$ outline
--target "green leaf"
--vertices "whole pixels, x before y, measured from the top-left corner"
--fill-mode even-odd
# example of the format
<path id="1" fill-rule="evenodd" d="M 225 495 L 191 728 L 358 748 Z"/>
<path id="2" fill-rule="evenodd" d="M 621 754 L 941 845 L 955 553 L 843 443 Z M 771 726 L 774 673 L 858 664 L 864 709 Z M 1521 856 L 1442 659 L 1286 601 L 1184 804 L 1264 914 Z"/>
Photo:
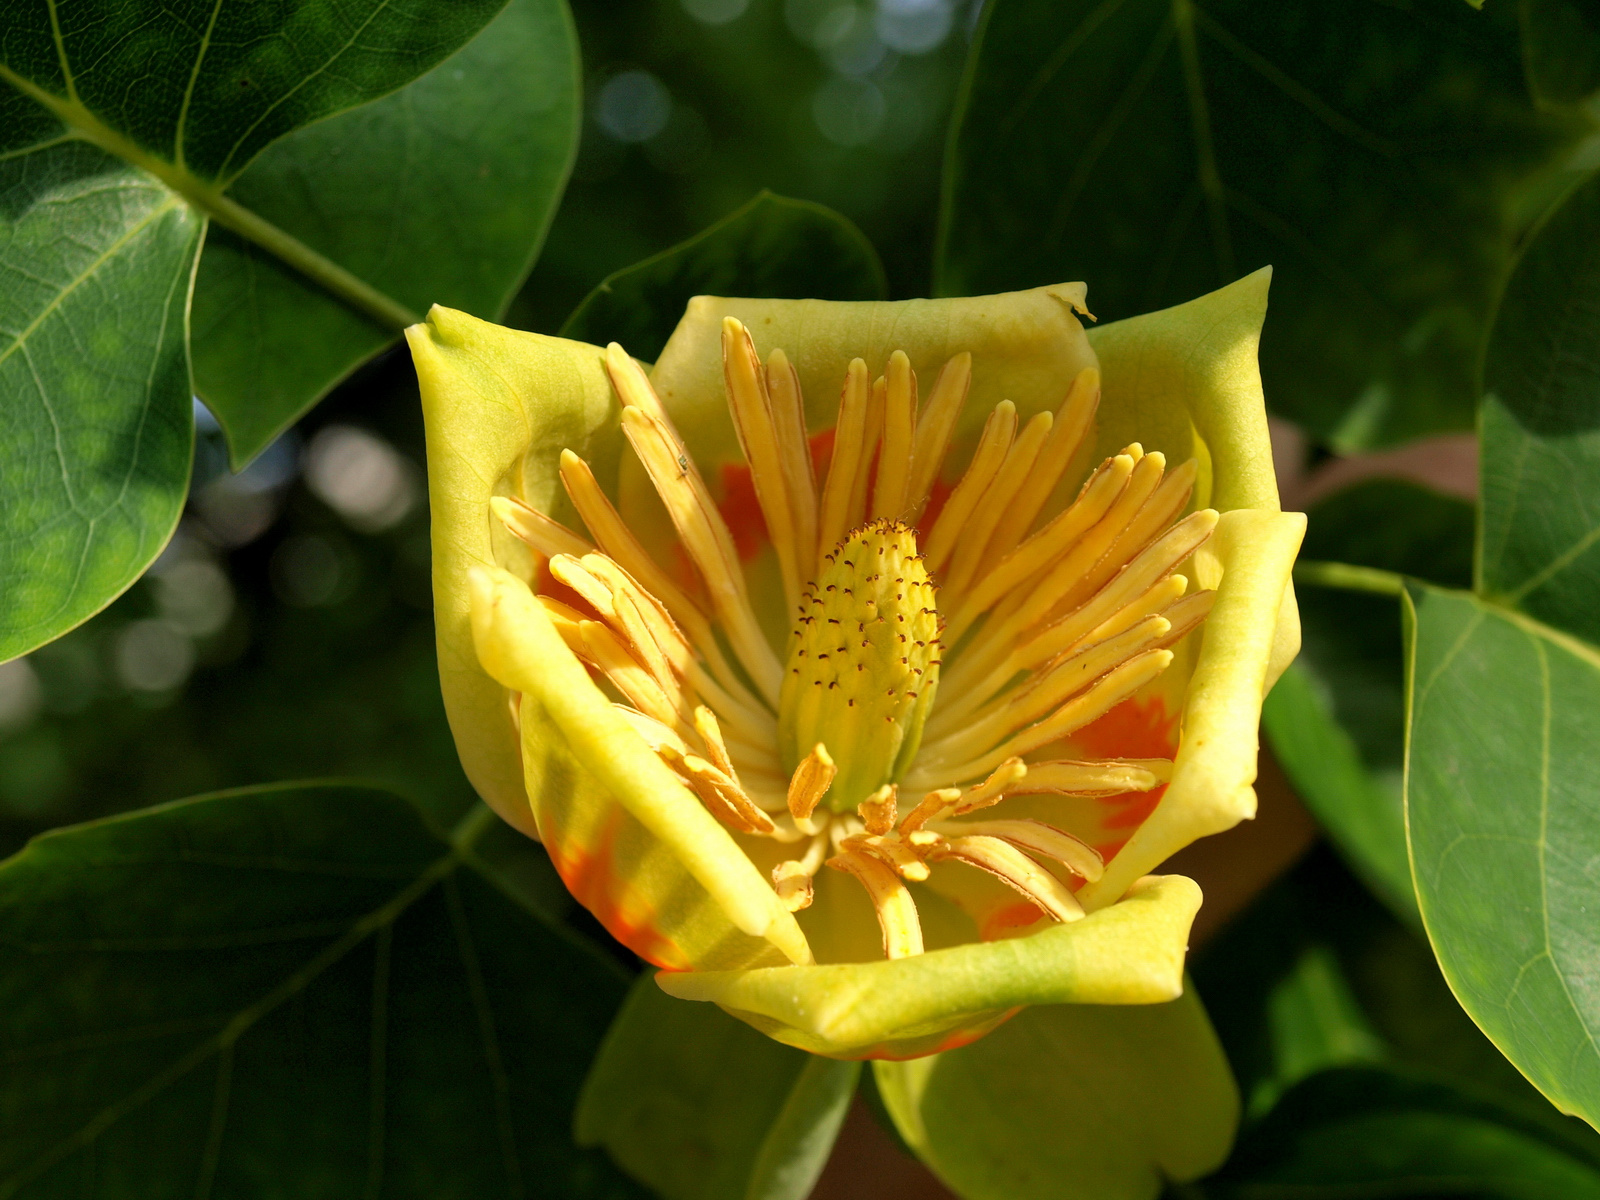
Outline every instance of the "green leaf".
<path id="1" fill-rule="evenodd" d="M 1148 1200 L 1159 1193 L 1165 1179 L 1188 1181 L 1215 1169 L 1226 1158 L 1238 1119 L 1238 1091 L 1204 1011 L 1191 986 L 1180 1000 L 1149 1006 L 1054 1005 L 1029 1007 L 973 1045 L 908 1062 L 874 1062 L 877 1087 L 906 1143 L 964 1200 L 1057 1200 L 1064 1192 L 1104 1200 Z"/>
<path id="2" fill-rule="evenodd" d="M 564 185 L 577 144 L 579 83 L 575 36 L 561 0 L 513 0 L 470 44 L 400 92 L 290 134 L 265 150 L 229 188 L 230 197 L 420 314 L 435 303 L 497 319 L 533 263 Z M 396 339 L 396 329 L 355 310 L 261 247 L 226 229 L 213 229 L 200 262 L 194 306 L 194 361 L 198 389 L 226 430 L 235 466 L 249 459 L 356 366 Z"/>
<path id="3" fill-rule="evenodd" d="M 1520 13 L 1523 35 L 1524 57 L 1530 89 L 1540 100 L 1553 104 L 1572 104 L 1587 100 L 1600 90 L 1600 12 L 1583 0 L 1521 0 Z"/>
<path id="4" fill-rule="evenodd" d="M 66 114 L 77 128 L 101 127 L 197 181 L 216 182 L 232 179 L 268 144 L 297 128 L 386 94 L 424 73 L 479 31 L 505 0 L 465 0 L 447 5 L 383 0 L 307 0 L 270 4 L 229 4 L 219 0 L 84 0 L 63 9 L 56 0 L 6 0 L 1 17 L 7 34 L 0 52 L 0 75 Z"/>
<path id="5" fill-rule="evenodd" d="M 392 4 L 385 0 L 301 0 L 277 4 L 81 0 L 64 13 L 50 0 L 0 2 L 0 182 L 7 325 L 0 352 L 0 408 L 16 428 L 0 483 L 7 516 L 0 530 L 0 661 L 58 636 L 114 599 L 153 559 L 174 526 L 187 482 L 192 437 L 189 311 L 194 255 L 207 219 L 211 225 L 199 283 L 194 360 L 202 391 L 228 425 L 236 465 L 249 457 L 352 367 L 389 341 L 435 298 L 494 316 L 527 271 L 569 167 L 575 136 L 575 43 L 562 0 L 518 0 L 485 31 L 506 0 Z M 337 116 L 416 80 L 395 97 Z M 427 72 L 483 31 L 461 55 Z"/>
<path id="6" fill-rule="evenodd" d="M 191 388 L 185 350 L 188 299 L 203 223 L 178 197 L 151 177 L 84 143 L 48 136 L 48 127 L 30 131 L 44 139 L 0 155 L 0 436 L 5 457 L 0 469 L 0 662 L 24 653 L 86 620 L 132 583 L 166 543 L 179 518 L 187 488 L 193 440 Z"/>
<path id="7" fill-rule="evenodd" d="M 1568 197 L 1531 241 L 1506 288 L 1485 361 L 1485 397 L 1481 419 L 1482 532 L 1478 573 L 1478 591 L 1590 642 L 1600 642 L 1600 380 L 1600 177 L 1593 177 Z"/>
<path id="8" fill-rule="evenodd" d="M 879 300 L 888 297 L 885 276 L 876 252 L 854 223 L 821 205 L 764 192 L 690 239 L 607 277 L 574 311 L 561 328 L 562 336 L 601 345 L 617 340 L 639 359 L 653 362 L 677 324 L 689 299 L 698 294 L 759 298 L 807 298 L 837 300 Z"/>
<path id="9" fill-rule="evenodd" d="M 603 1145 L 622 1168 L 668 1200 L 805 1200 L 828 1157 L 856 1086 L 861 1064 L 817 1057 L 778 1043 L 711 1005 L 687 1002 L 666 996 L 649 973 L 640 978 L 608 1033 L 582 1090 L 575 1126 L 580 1145 Z"/>
<path id="10" fill-rule="evenodd" d="M 1263 723 L 1277 757 L 1302 797 L 1357 872 L 1400 917 L 1420 929 L 1405 841 L 1402 786 L 1404 731 L 1404 674 L 1400 616 L 1396 598 L 1331 590 L 1302 578 L 1298 591 L 1303 633 L 1302 652 L 1263 704 Z M 1470 580 L 1475 517 L 1469 504 L 1402 481 L 1376 478 L 1340 492 L 1312 507 L 1301 559 L 1341 561 L 1464 587 Z"/>
<path id="11" fill-rule="evenodd" d="M 1470 427 L 1476 394 L 1472 369 L 1518 226 L 1517 207 L 1535 174 L 1548 171 L 1586 122 L 1539 111 L 1527 100 L 1512 13 L 1499 5 L 1477 14 L 1456 0 L 1404 4 L 1284 6 L 1261 0 L 999 0 L 986 7 L 963 87 L 947 161 L 935 285 L 942 294 L 979 294 L 1063 279 L 1086 279 L 1091 309 L 1110 320 L 1179 303 L 1270 263 L 1275 267 L 1272 307 L 1259 354 L 1266 389 L 1278 411 L 1343 449 L 1401 439 L 1431 430 Z"/>
<path id="12" fill-rule="evenodd" d="M 1600 842 L 1594 817 L 1600 736 L 1600 528 L 1600 239 L 1600 180 L 1592 179 L 1569 196 L 1533 238 L 1507 285 L 1486 356 L 1482 435 L 1482 510 L 1476 595 L 1413 586 L 1406 590 L 1410 630 L 1407 826 L 1422 917 L 1445 974 L 1465 1009 L 1519 1069 L 1561 1109 L 1600 1122 L 1600 977 L 1595 976 L 1594 863 Z"/>
<path id="13" fill-rule="evenodd" d="M 618 968 L 571 934 L 550 926 L 478 870 L 472 845 L 495 821 L 481 806 L 447 838 L 430 830 L 404 800 L 372 788 L 300 783 L 219 794 L 44 835 L 0 868 L 0 1001 L 8 1017 L 0 1052 L 0 1195 L 25 1199 L 78 1196 L 88 1180 L 102 1194 L 440 1197 L 539 1194 L 607 1198 L 639 1195 L 597 1155 L 574 1148 L 567 1127 L 582 1075 L 625 986 Z"/>
<path id="14" fill-rule="evenodd" d="M 1445 1082 L 1392 1068 L 1344 1067 L 1316 1073 L 1293 1088 L 1266 1119 L 1247 1134 L 1223 1172 L 1205 1182 L 1205 1194 L 1218 1200 L 1301 1200 L 1308 1197 L 1470 1196 L 1508 1200 L 1571 1200 L 1600 1196 L 1600 1170 L 1592 1155 L 1507 1106 Z"/>
<path id="15" fill-rule="evenodd" d="M 1514 1064 L 1561 1109 L 1600 1122 L 1600 979 L 1593 970 L 1600 943 L 1596 933 L 1593 864 L 1600 840 L 1595 814 L 1596 743 L 1600 743 L 1600 654 L 1580 641 L 1468 594 L 1414 586 L 1407 591 L 1411 628 L 1409 757 L 1406 782 L 1408 833 L 1422 918 L 1448 981 L 1462 1005 Z"/>

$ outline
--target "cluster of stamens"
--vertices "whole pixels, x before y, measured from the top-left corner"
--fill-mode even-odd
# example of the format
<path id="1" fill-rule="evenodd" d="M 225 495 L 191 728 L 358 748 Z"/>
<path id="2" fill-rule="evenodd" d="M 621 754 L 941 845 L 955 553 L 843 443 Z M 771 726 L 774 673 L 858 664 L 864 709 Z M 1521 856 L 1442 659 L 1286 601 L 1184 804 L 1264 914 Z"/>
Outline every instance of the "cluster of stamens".
<path id="1" fill-rule="evenodd" d="M 1147 686 L 1172 662 L 1172 646 L 1205 619 L 1213 593 L 1190 593 L 1178 569 L 1211 534 L 1217 514 L 1207 509 L 1184 516 L 1195 481 L 1194 461 L 1167 473 L 1163 456 L 1132 445 L 1097 466 L 1070 505 L 1035 529 L 1039 516 L 1091 431 L 1099 384 L 1093 369 L 1080 373 L 1058 411 L 1037 414 L 1019 430 L 1015 405 L 1003 400 L 989 416 L 968 467 L 925 530 L 918 523 L 928 505 L 971 382 L 970 355 L 948 361 L 919 411 L 916 374 L 899 351 L 876 382 L 857 358 L 844 378 L 831 462 L 820 486 L 812 466 L 799 378 L 781 349 L 762 363 L 744 326 L 729 318 L 722 334 L 727 398 L 794 618 L 785 662 L 762 634 L 733 538 L 697 468 L 641 368 L 613 343 L 605 365 L 622 404 L 622 428 L 656 490 L 698 575 L 696 594 L 673 580 L 631 532 L 580 457 L 564 451 L 560 477 L 593 542 L 513 497 L 493 500 L 494 515 L 545 558 L 550 583 L 539 598 L 568 648 L 610 686 L 637 733 L 732 832 L 797 846 L 772 872 L 774 889 L 794 912 L 808 907 L 823 864 L 855 877 L 871 896 L 890 958 L 922 952 L 922 931 L 912 891 L 938 863 L 959 863 L 991 874 L 1056 922 L 1084 916 L 1072 885 L 1101 876 L 1101 855 L 1074 835 L 1033 817 L 971 818 L 1014 794 L 1105 796 L 1152 790 L 1171 778 L 1169 760 L 1040 761 L 1040 755 Z M 902 816 L 900 792 L 922 795 Z"/>

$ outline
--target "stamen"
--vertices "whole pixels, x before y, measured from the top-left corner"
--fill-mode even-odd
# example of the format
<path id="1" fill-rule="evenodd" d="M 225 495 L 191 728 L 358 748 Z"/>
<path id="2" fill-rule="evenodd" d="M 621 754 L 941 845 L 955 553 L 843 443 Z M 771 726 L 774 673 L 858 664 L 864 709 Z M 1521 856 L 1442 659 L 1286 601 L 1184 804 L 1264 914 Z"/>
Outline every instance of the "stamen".
<path id="1" fill-rule="evenodd" d="M 865 887 L 874 905 L 882 931 L 885 956 L 891 959 L 909 957 L 923 952 L 923 943 L 919 917 L 909 890 L 896 872 L 873 857 L 862 853 L 849 851 L 828 860 L 828 866 L 851 874 Z"/>
<path id="2" fill-rule="evenodd" d="M 872 855 L 894 870 L 904 879 L 915 882 L 925 881 L 931 875 L 928 866 L 922 855 L 922 850 L 903 840 L 897 834 L 856 834 L 844 840 L 842 845 L 845 850 Z"/>
<path id="3" fill-rule="evenodd" d="M 858 805 L 857 811 L 870 835 L 884 835 L 894 828 L 897 817 L 897 787 L 891 782 L 881 787 Z"/>
<path id="4" fill-rule="evenodd" d="M 1025 483 L 994 530 L 978 573 L 979 577 L 986 576 L 1020 544 L 1066 470 L 1081 448 L 1091 428 L 1100 397 L 1100 374 L 1096 368 L 1088 367 L 1079 372 L 1055 417 L 1048 441 L 1041 450 Z"/>
<path id="5" fill-rule="evenodd" d="M 877 518 L 900 519 L 906 515 L 917 404 L 917 380 L 904 351 L 896 350 L 890 356 L 886 372 L 883 436 L 870 515 Z"/>
<path id="6" fill-rule="evenodd" d="M 953 807 L 962 795 L 960 788 L 948 787 L 928 792 L 913 810 L 904 819 L 901 824 L 901 831 L 904 836 L 910 837 L 919 831 L 926 823 Z"/>
<path id="7" fill-rule="evenodd" d="M 742 572 L 731 536 L 693 462 L 675 448 L 673 437 L 665 426 L 639 408 L 629 406 L 622 409 L 622 427 L 666 507 L 687 553 L 699 568 L 738 657 L 770 705 L 776 706 L 782 669 L 751 612 Z"/>
<path id="8" fill-rule="evenodd" d="M 1182 464 L 1165 479 L 1095 565 L 1055 603 L 1050 612 L 1057 615 L 1075 609 L 1102 587 L 1122 567 L 1169 527 L 1187 505 L 1192 492 L 1197 469 L 1196 461 L 1191 459 Z"/>
<path id="9" fill-rule="evenodd" d="M 797 823 L 808 821 L 832 783 L 837 771 L 835 764 L 823 743 L 818 742 L 796 768 L 790 780 L 787 795 L 787 808 Z"/>
<path id="10" fill-rule="evenodd" d="M 774 349 L 767 363 L 767 384 L 774 426 L 783 459 L 783 476 L 789 495 L 797 573 L 802 581 L 814 578 L 817 558 L 817 498 L 815 476 L 807 434 L 803 394 L 797 372 L 781 349 Z"/>
<path id="11" fill-rule="evenodd" d="M 1016 496 L 1028 479 L 1035 462 L 1053 427 L 1053 416 L 1043 411 L 1030 420 L 1009 450 L 996 476 L 983 496 L 961 535 L 942 590 L 953 597 L 965 593 L 984 555 L 996 525 L 1012 506 Z"/>
<path id="12" fill-rule="evenodd" d="M 971 353 L 961 352 L 947 361 L 935 381 L 926 406 L 917 423 L 913 446 L 911 473 L 906 491 L 907 520 L 912 521 L 921 516 L 948 449 L 949 441 L 966 401 L 971 381 Z"/>
<path id="13" fill-rule="evenodd" d="M 1001 402 L 989 416 L 969 467 L 943 508 L 929 535 L 925 551 L 925 565 L 931 574 L 939 572 L 948 559 L 962 530 L 1000 468 L 1012 443 L 1016 426 L 1016 408 L 1007 400 Z"/>
<path id="14" fill-rule="evenodd" d="M 858 459 L 851 489 L 846 525 L 847 530 L 854 528 L 864 522 L 868 500 L 868 485 L 879 450 L 884 427 L 887 383 L 881 376 L 873 382 L 865 418 L 862 452 Z"/>
<path id="15" fill-rule="evenodd" d="M 738 786 L 740 778 L 734 767 L 714 713 L 704 706 L 697 706 L 694 711 L 692 719 L 695 730 L 700 735 L 712 763 Z"/>
<path id="16" fill-rule="evenodd" d="M 1049 793 L 1091 797 L 1148 791 L 1170 781 L 1173 765 L 1169 759 L 1148 759 L 1100 762 L 1049 761 L 1030 764 L 1027 777 L 1009 790 L 1009 794 L 1034 794 Z"/>
<path id="17" fill-rule="evenodd" d="M 986 871 L 1037 905 L 1048 915 L 1061 922 L 1070 922 L 1083 918 L 1084 911 L 1069 889 L 1057 878 L 1008 842 L 992 836 L 976 835 L 955 838 L 929 849 L 928 858 L 932 861 L 957 860 Z"/>
<path id="18" fill-rule="evenodd" d="M 953 839 L 962 835 L 996 837 L 1030 854 L 1043 856 L 1060 863 L 1073 873 L 1090 882 L 1096 881 L 1103 875 L 1104 863 L 1099 853 L 1082 840 L 1047 823 L 1028 818 L 945 823 L 938 831 Z"/>
<path id="19" fill-rule="evenodd" d="M 805 854 L 801 859 L 785 861 L 774 867 L 772 873 L 775 889 L 791 911 L 798 911 L 810 905 L 813 897 L 812 879 L 820 868 L 829 845 L 829 839 L 824 831 L 813 836 Z"/>
<path id="20" fill-rule="evenodd" d="M 860 460 L 871 452 L 864 444 L 867 430 L 867 412 L 871 389 L 865 362 L 858 358 L 849 364 L 842 389 L 832 453 L 821 500 L 817 548 L 817 561 L 841 541 L 848 526 L 851 496 Z"/>
<path id="21" fill-rule="evenodd" d="M 1070 734 L 1097 719 L 1160 675 L 1173 660 L 1171 650 L 1150 650 L 1124 663 L 1096 682 L 1092 688 L 1070 700 L 1047 719 L 1007 740 L 1004 744 L 968 762 L 948 766 L 925 755 L 918 762 L 915 770 L 903 781 L 905 786 L 915 788 L 940 779 L 975 777 L 991 769 L 1009 757 L 1026 754 Z"/>
<path id="22" fill-rule="evenodd" d="M 715 816 L 725 824 L 739 832 L 770 835 L 776 828 L 770 816 L 753 802 L 736 782 L 710 762 L 693 754 L 677 756 L 665 750 L 661 755 L 680 771 Z"/>
<path id="23" fill-rule="evenodd" d="M 1029 769 L 1020 757 L 1011 757 L 999 764 L 982 784 L 969 790 L 957 803 L 954 810 L 957 815 L 968 813 L 997 803 L 1007 791 L 1019 783 L 1027 776 Z"/>
<path id="24" fill-rule="evenodd" d="M 1084 485 L 1074 503 L 1021 544 L 975 587 L 949 619 L 949 638 L 957 641 L 974 620 L 1004 596 L 1016 596 L 1022 584 L 1043 570 L 1101 520 L 1122 493 L 1137 461 L 1126 452 L 1105 460 Z"/>
<path id="25" fill-rule="evenodd" d="M 625 350 L 619 343 L 613 342 L 606 347 L 605 369 L 623 407 L 635 407 L 657 420 L 664 428 L 679 453 L 684 453 L 684 444 L 644 370 Z"/>
<path id="26" fill-rule="evenodd" d="M 592 552 L 594 548 L 578 535 L 515 497 L 495 496 L 490 499 L 491 512 L 514 535 L 547 558 L 560 554 L 568 554 L 577 557 Z"/>
<path id="27" fill-rule="evenodd" d="M 789 490 L 785 480 L 784 457 L 780 445 L 764 371 L 748 330 L 734 317 L 724 317 L 722 332 L 722 356 L 728 405 L 771 542 L 777 555 L 788 608 L 792 611 L 798 604 L 803 580 L 799 574 Z"/>
<path id="28" fill-rule="evenodd" d="M 664 724 L 671 725 L 679 718 L 678 708 L 649 671 L 636 660 L 621 640 L 604 624 L 590 620 L 580 620 L 575 624 L 579 644 L 571 646 L 575 653 L 598 668 L 636 708 Z M 557 627 L 565 639 L 567 631 L 558 620 Z"/>

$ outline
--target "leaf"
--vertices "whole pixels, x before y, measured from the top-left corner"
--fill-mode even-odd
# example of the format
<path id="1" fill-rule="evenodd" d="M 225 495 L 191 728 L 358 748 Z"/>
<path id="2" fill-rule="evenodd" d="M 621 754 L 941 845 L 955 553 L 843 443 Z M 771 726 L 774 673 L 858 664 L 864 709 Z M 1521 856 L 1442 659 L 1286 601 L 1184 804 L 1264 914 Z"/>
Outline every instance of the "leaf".
<path id="1" fill-rule="evenodd" d="M 607 277 L 574 311 L 562 327 L 561 336 L 601 345 L 617 340 L 642 361 L 654 361 L 683 314 L 689 299 L 698 294 L 759 298 L 804 298 L 838 300 L 878 300 L 887 298 L 887 284 L 876 251 L 852 222 L 821 205 L 764 192 L 690 239 Z"/>
<path id="2" fill-rule="evenodd" d="M 1223 1171 L 1205 1182 L 1205 1194 L 1216 1199 L 1282 1200 L 1322 1197 L 1467 1195 L 1508 1200 L 1568 1200 L 1600 1196 L 1600 1162 L 1551 1130 L 1492 1100 L 1427 1076 L 1388 1067 L 1359 1066 L 1328 1069 L 1303 1080 L 1284 1097 L 1266 1120 L 1250 1130 Z"/>
<path id="3" fill-rule="evenodd" d="M 1515 234 L 1522 191 L 1584 130 L 1580 118 L 1539 112 L 1527 99 L 1510 12 L 1474 13 L 1458 0 L 1285 8 L 1262 0 L 1000 0 L 986 7 L 964 82 L 947 161 L 935 284 L 941 294 L 978 294 L 1062 279 L 1086 279 L 1091 309 L 1110 320 L 1184 301 L 1266 264 L 1274 265 L 1273 306 L 1259 352 L 1266 391 L 1279 412 L 1344 449 L 1471 425 L 1476 357 Z"/>
<path id="4" fill-rule="evenodd" d="M 428 829 L 407 804 L 389 793 L 352 785 L 296 783 L 203 797 L 42 836 L 0 869 L 0 991 L 7 1018 L 0 1054 L 0 1196 L 31 1198 L 78 1196 L 88 1180 L 102 1194 L 157 1196 L 311 1195 L 417 1197 L 553 1194 L 605 1198 L 639 1195 L 601 1159 L 572 1146 L 567 1125 L 581 1076 L 625 987 L 618 969 L 572 935 L 549 926 L 479 873 L 471 847 L 494 819 L 480 807 L 448 839 Z"/>
<path id="5" fill-rule="evenodd" d="M 230 187 L 230 197 L 420 314 L 435 302 L 488 318 L 499 317 L 533 262 L 564 185 L 577 144 L 578 86 L 575 36 L 560 0 L 513 0 L 469 45 L 394 95 L 294 132 L 265 150 Z M 201 260 L 195 294 L 194 353 L 198 389 L 225 428 L 236 468 L 249 459 L 357 365 L 396 340 L 396 330 L 352 308 L 267 251 L 227 229 L 213 229 Z"/>
<path id="6" fill-rule="evenodd" d="M 293 130 L 388 93 L 419 76 L 474 36 L 505 0 L 466 0 L 446 5 L 367 0 L 299 0 L 292 4 L 229 4 L 221 0 L 81 0 L 67 8 L 57 0 L 7 0 L 4 19 L 7 36 L 0 50 L 0 75 L 47 104 L 89 136 L 102 129 L 127 142 L 130 155 L 138 150 L 200 182 L 224 182 L 238 175 L 262 148 Z"/>
<path id="7" fill-rule="evenodd" d="M 1595 746 L 1600 740 L 1600 653 L 1562 633 L 1467 594 L 1414 586 L 1407 591 L 1411 630 L 1409 758 L 1406 785 L 1409 842 L 1422 918 L 1450 986 L 1467 1011 L 1511 1061 L 1562 1110 L 1600 1122 L 1600 978 L 1593 969 L 1600 947 L 1595 918 Z"/>
<path id="8" fill-rule="evenodd" d="M 21 654 L 86 620 L 132 583 L 166 543 L 183 508 L 193 442 L 191 387 L 184 346 L 188 298 L 203 223 L 171 190 L 92 146 L 61 138 L 58 134 L 0 155 L 0 444 L 6 456 L 0 471 L 0 662 Z"/>
<path id="9" fill-rule="evenodd" d="M 1582 0 L 1522 0 L 1519 9 L 1523 34 L 1524 56 L 1530 88 L 1540 100 L 1554 105 L 1584 102 L 1600 90 L 1600 13 Z"/>
<path id="10" fill-rule="evenodd" d="M 860 1064 L 817 1057 L 778 1043 L 712 1005 L 686 1002 L 665 995 L 649 972 L 639 979 L 608 1034 L 585 1082 L 575 1125 L 580 1145 L 603 1145 L 622 1168 L 668 1200 L 805 1200 L 828 1157 L 856 1086 Z"/>
<path id="11" fill-rule="evenodd" d="M 1600 354 L 1600 180 L 1592 179 L 1572 193 L 1534 236 L 1507 285 L 1486 355 L 1482 434 L 1482 509 L 1476 596 L 1413 585 L 1406 590 L 1410 628 L 1407 824 L 1422 917 L 1451 989 L 1488 1036 L 1559 1108 L 1600 1122 L 1600 936 L 1596 936 L 1594 863 L 1600 839 L 1595 819 L 1600 731 L 1600 549 Z"/>
<path id="12" fill-rule="evenodd" d="M 1600 177 L 1592 177 L 1558 208 L 1530 243 L 1507 286 L 1485 360 L 1481 463 L 1483 522 L 1478 573 L 1479 592 L 1590 642 L 1600 641 L 1600 439 L 1600 207 Z"/>
<path id="13" fill-rule="evenodd" d="M 1402 787 L 1404 728 L 1404 666 L 1398 601 L 1392 597 L 1329 590 L 1302 576 L 1298 590 L 1303 636 L 1301 653 L 1263 704 L 1263 721 L 1275 753 L 1303 799 L 1362 878 L 1403 919 L 1420 929 L 1405 842 Z M 1301 559 L 1346 562 L 1464 587 L 1470 581 L 1474 515 L 1470 505 L 1400 480 L 1374 479 L 1337 493 L 1312 507 Z"/>
<path id="14" fill-rule="evenodd" d="M 963 1200 L 1057 1200 L 1068 1180 L 1073 1195 L 1118 1200 L 1156 1197 L 1165 1179 L 1188 1181 L 1215 1169 L 1227 1155 L 1238 1117 L 1238 1094 L 1219 1045 L 1193 988 L 1167 1004 L 1126 1006 L 1054 1005 L 1029 1007 L 974 1044 L 918 1060 L 874 1063 L 877 1087 L 904 1140 Z"/>
<path id="15" fill-rule="evenodd" d="M 561 0 L 524 0 L 455 66 L 369 111 L 307 127 L 399 88 L 427 72 L 483 29 L 505 0 L 439 5 L 367 0 L 297 0 L 291 5 L 155 0 L 11 0 L 0 8 L 0 195 L 6 196 L 4 269 L 14 285 L 0 367 L 0 411 L 20 414 L 0 489 L 8 515 L 0 540 L 1 660 L 53 639 L 107 604 L 148 565 L 172 531 L 187 481 L 192 441 L 188 325 L 193 259 L 205 222 L 212 224 L 198 316 L 200 384 L 239 431 L 233 452 L 240 463 L 361 359 L 418 317 L 408 306 L 352 272 L 369 269 L 415 304 L 443 295 L 498 307 L 526 271 L 571 158 L 575 74 L 570 26 Z M 543 77 L 520 70 L 541 46 L 556 66 Z M 298 130 L 303 134 L 245 171 L 264 147 Z M 408 154 L 429 166 L 407 174 L 396 166 Z M 108 165 L 99 150 L 131 165 Z M 428 175 L 444 169 L 453 187 Z"/>

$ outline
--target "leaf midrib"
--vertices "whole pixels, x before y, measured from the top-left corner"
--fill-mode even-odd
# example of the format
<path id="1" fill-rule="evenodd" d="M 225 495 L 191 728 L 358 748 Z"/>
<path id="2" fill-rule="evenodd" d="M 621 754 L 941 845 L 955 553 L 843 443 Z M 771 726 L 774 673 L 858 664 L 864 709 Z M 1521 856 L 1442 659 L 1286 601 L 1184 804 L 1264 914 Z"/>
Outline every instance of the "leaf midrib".
<path id="1" fill-rule="evenodd" d="M 197 211 L 279 259 L 394 334 L 420 321 L 420 315 L 279 227 L 225 195 L 225 187 L 206 182 L 180 166 L 153 155 L 105 123 L 73 96 L 59 97 L 0 63 L 0 78 L 55 115 L 67 127 L 72 137 L 88 142 L 152 175 Z"/>

